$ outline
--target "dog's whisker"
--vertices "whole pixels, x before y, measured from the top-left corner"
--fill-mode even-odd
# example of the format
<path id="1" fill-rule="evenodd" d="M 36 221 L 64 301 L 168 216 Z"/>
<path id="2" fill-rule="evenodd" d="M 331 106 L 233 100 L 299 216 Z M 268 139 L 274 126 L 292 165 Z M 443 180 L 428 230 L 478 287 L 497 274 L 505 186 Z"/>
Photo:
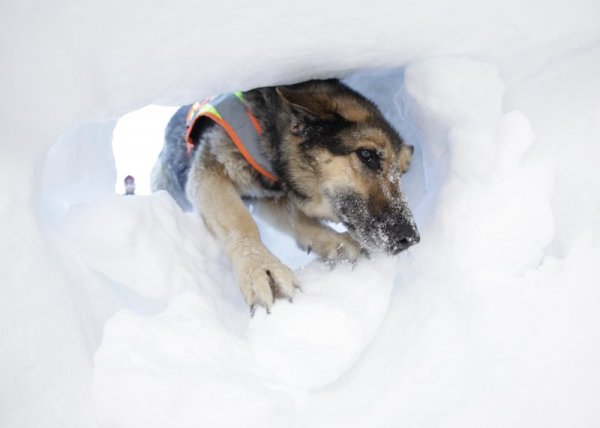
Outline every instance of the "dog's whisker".
<path id="1" fill-rule="evenodd" d="M 418 262 L 416 258 L 414 256 L 411 251 L 406 250 L 406 252 L 407 258 L 411 266 L 418 266 Z"/>

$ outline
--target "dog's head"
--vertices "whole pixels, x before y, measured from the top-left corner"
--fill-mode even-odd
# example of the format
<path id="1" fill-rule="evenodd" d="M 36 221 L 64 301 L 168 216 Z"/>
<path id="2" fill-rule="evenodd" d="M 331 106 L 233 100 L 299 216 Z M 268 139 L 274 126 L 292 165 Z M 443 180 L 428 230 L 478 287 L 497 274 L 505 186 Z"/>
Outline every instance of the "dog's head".
<path id="1" fill-rule="evenodd" d="M 299 196 L 300 207 L 310 216 L 341 222 L 361 245 L 370 250 L 382 250 L 393 255 L 419 242 L 420 238 L 411 212 L 401 189 L 401 177 L 408 169 L 414 148 L 403 143 L 401 138 L 372 103 L 336 80 L 315 81 L 302 84 L 276 88 L 283 105 L 280 132 L 285 143 L 282 147 L 287 173 L 286 180 Z"/>

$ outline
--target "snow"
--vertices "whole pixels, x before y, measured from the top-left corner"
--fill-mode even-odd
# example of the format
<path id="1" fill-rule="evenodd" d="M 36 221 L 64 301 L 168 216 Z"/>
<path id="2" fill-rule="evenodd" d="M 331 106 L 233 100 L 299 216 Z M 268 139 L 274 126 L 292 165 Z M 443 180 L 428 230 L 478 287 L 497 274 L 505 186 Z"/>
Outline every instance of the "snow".
<path id="1" fill-rule="evenodd" d="M 7 2 L 1 5 L 2 95 L 0 121 L 3 238 L 0 242 L 0 426 L 6 427 L 369 426 L 591 427 L 600 424 L 597 399 L 600 395 L 600 266 L 600 179 L 596 161 L 600 156 L 599 5 L 593 0 L 570 3 L 526 1 L 487 2 L 455 1 L 348 3 L 343 7 L 325 2 L 199 4 L 195 2 L 71 2 Z M 151 103 L 177 106 L 222 91 L 339 75 L 374 99 L 416 150 L 411 171 L 401 180 L 421 233 L 421 243 L 397 258 L 379 257 L 330 270 L 293 248 L 293 242 L 261 224 L 261 236 L 278 256 L 295 268 L 304 290 L 292 303 L 277 302 L 270 317 L 260 311 L 251 319 L 222 253 L 198 217 L 181 212 L 166 194 L 126 197 L 114 194 L 122 179 L 110 142 L 118 117 Z M 149 139 L 161 128 L 158 117 L 148 124 Z"/>
<path id="2" fill-rule="evenodd" d="M 512 271 L 517 273 L 540 262 L 545 248 L 552 240 L 553 220 L 550 204 L 551 179 L 542 160 L 527 158 L 527 152 L 533 142 L 534 134 L 526 117 L 518 111 L 502 112 L 503 85 L 495 67 L 468 59 L 448 58 L 422 61 L 408 67 L 406 73 L 404 101 L 412 106 L 410 121 L 422 127 L 424 157 L 428 173 L 435 175 L 437 171 L 445 171 L 446 176 L 437 196 L 436 207 L 437 217 L 432 218 L 431 231 L 438 259 L 443 253 L 452 254 L 452 263 L 463 269 L 494 269 L 500 272 Z M 435 185 L 431 185 L 429 192 L 435 194 Z"/>
<path id="3" fill-rule="evenodd" d="M 216 243 L 197 216 L 182 212 L 165 192 L 150 197 L 135 197 L 110 196 L 93 204 L 81 205 L 70 210 L 62 224 L 62 236 L 79 261 L 105 277 L 107 282 L 131 309 L 120 311 L 105 325 L 102 344 L 95 356 L 94 395 L 101 415 L 107 414 L 106 424 L 111 426 L 115 407 L 123 407 L 126 414 L 120 424 L 131 426 L 137 408 L 164 408 L 167 416 L 176 410 L 165 407 L 163 382 L 172 382 L 170 375 L 156 375 L 157 366 L 176 377 L 184 375 L 180 368 L 199 377 L 198 385 L 188 385 L 188 395 L 201 398 L 210 409 L 236 405 L 222 399 L 223 382 L 217 382 L 220 373 L 238 373 L 240 379 L 254 378 L 252 390 L 269 391 L 274 383 L 281 388 L 316 388 L 335 381 L 357 360 L 362 350 L 372 339 L 384 317 L 393 285 L 394 259 L 384 259 L 355 267 L 345 263 L 334 270 L 316 262 L 298 271 L 303 290 L 292 303 L 279 302 L 269 316 L 260 310 L 252 320 Z M 186 412 L 191 423 L 201 423 L 215 414 L 197 415 L 196 401 L 187 404 L 176 403 L 178 412 Z M 153 414 L 147 414 L 147 418 L 136 423 L 146 425 L 165 421 Z M 202 380 L 208 376 L 216 378 L 213 393 Z M 143 400 L 139 396 L 140 381 L 148 386 Z M 228 388 L 236 386 L 235 377 L 231 376 Z M 257 414 L 246 414 L 246 420 L 254 420 Z M 132 370 L 133 378 L 124 374 L 124 369 Z M 168 254 L 169 261 L 156 259 Z"/>

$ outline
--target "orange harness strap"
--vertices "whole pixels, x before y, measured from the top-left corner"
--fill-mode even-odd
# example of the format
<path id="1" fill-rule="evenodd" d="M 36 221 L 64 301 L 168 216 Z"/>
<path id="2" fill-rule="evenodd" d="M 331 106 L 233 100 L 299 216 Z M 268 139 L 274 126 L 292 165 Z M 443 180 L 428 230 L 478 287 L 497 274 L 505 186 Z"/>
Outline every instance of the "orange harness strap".
<path id="1" fill-rule="evenodd" d="M 189 157 L 195 144 L 191 137 L 192 131 L 199 119 L 205 117 L 211 119 L 225 130 L 247 162 L 257 171 L 266 178 L 274 182 L 279 180 L 271 169 L 270 163 L 259 146 L 259 139 L 263 131 L 258 121 L 244 103 L 242 93 L 225 94 L 195 103 L 191 106 L 186 119 L 186 146 Z"/>

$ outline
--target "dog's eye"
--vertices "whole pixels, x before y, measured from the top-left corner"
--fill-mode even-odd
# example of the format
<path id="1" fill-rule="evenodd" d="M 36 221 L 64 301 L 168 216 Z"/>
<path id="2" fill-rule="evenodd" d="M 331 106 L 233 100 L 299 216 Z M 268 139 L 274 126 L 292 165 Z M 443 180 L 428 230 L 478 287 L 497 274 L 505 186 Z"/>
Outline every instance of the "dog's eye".
<path id="1" fill-rule="evenodd" d="M 359 158 L 364 164 L 370 168 L 375 169 L 379 169 L 379 157 L 375 150 L 359 149 L 356 153 Z"/>

